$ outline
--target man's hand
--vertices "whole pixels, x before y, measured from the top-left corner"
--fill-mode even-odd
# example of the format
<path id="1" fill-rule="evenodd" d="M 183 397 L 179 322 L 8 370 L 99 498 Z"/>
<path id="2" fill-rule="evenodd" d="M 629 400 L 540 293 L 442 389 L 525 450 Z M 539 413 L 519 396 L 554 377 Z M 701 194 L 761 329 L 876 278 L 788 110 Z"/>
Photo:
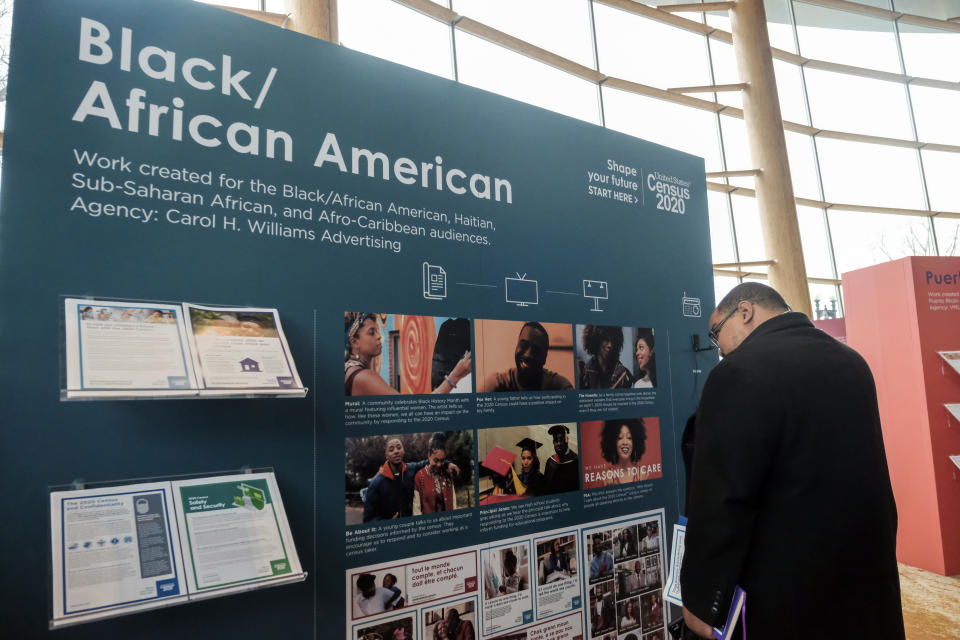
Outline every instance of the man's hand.
<path id="1" fill-rule="evenodd" d="M 684 622 L 688 629 L 695 633 L 699 636 L 705 638 L 713 638 L 713 630 L 711 626 L 697 617 L 684 607 L 683 608 L 683 614 Z"/>
<path id="2" fill-rule="evenodd" d="M 454 476 L 458 476 L 460 472 L 460 468 L 454 463 L 452 462 L 448 462 L 448 466 L 449 470 Z"/>

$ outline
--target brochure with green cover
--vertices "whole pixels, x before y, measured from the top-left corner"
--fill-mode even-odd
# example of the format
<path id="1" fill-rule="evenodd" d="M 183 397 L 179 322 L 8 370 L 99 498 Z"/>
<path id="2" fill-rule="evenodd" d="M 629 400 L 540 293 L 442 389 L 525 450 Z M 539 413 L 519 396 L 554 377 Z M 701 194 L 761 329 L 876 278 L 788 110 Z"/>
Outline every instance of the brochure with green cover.
<path id="1" fill-rule="evenodd" d="M 281 579 L 301 575 L 302 571 L 273 473 L 254 473 L 179 481 L 173 483 L 180 534 L 183 546 L 185 573 L 190 591 L 194 593 L 232 588 L 245 588 L 251 583 Z"/>

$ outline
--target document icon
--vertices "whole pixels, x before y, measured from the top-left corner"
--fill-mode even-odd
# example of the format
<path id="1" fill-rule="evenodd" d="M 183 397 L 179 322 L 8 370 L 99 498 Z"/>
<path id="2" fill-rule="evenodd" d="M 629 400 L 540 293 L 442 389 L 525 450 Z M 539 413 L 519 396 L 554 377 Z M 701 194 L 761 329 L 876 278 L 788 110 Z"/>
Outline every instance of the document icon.
<path id="1" fill-rule="evenodd" d="M 423 290 L 423 297 L 426 299 L 442 299 L 446 298 L 446 288 L 447 282 L 445 270 L 440 266 L 432 265 L 425 261 L 422 268 Z"/>

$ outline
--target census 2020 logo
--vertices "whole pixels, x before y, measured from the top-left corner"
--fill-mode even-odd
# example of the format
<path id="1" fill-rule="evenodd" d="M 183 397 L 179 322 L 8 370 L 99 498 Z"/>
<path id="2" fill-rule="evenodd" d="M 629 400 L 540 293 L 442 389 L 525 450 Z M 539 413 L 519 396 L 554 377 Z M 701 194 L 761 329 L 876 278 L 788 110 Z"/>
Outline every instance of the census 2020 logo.
<path id="1" fill-rule="evenodd" d="M 667 175 L 654 170 L 646 176 L 646 188 L 655 195 L 657 209 L 662 211 L 680 214 L 685 214 L 686 205 L 690 198 L 690 181 L 686 181 L 674 176 Z"/>

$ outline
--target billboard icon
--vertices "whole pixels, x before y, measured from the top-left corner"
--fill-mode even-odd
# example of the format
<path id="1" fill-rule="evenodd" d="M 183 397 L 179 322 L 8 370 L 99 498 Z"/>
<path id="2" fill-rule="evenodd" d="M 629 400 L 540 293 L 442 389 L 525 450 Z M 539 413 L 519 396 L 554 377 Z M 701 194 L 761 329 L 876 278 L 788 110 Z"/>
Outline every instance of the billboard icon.
<path id="1" fill-rule="evenodd" d="M 605 281 L 583 280 L 583 294 L 585 298 L 593 298 L 595 302 L 594 308 L 590 311 L 602 312 L 603 310 L 599 308 L 599 299 L 608 300 L 608 283 Z"/>
<path id="2" fill-rule="evenodd" d="M 505 296 L 506 302 L 516 304 L 523 307 L 533 304 L 538 304 L 538 281 L 525 278 L 526 274 L 521 275 L 517 272 L 516 277 L 505 277 Z"/>

